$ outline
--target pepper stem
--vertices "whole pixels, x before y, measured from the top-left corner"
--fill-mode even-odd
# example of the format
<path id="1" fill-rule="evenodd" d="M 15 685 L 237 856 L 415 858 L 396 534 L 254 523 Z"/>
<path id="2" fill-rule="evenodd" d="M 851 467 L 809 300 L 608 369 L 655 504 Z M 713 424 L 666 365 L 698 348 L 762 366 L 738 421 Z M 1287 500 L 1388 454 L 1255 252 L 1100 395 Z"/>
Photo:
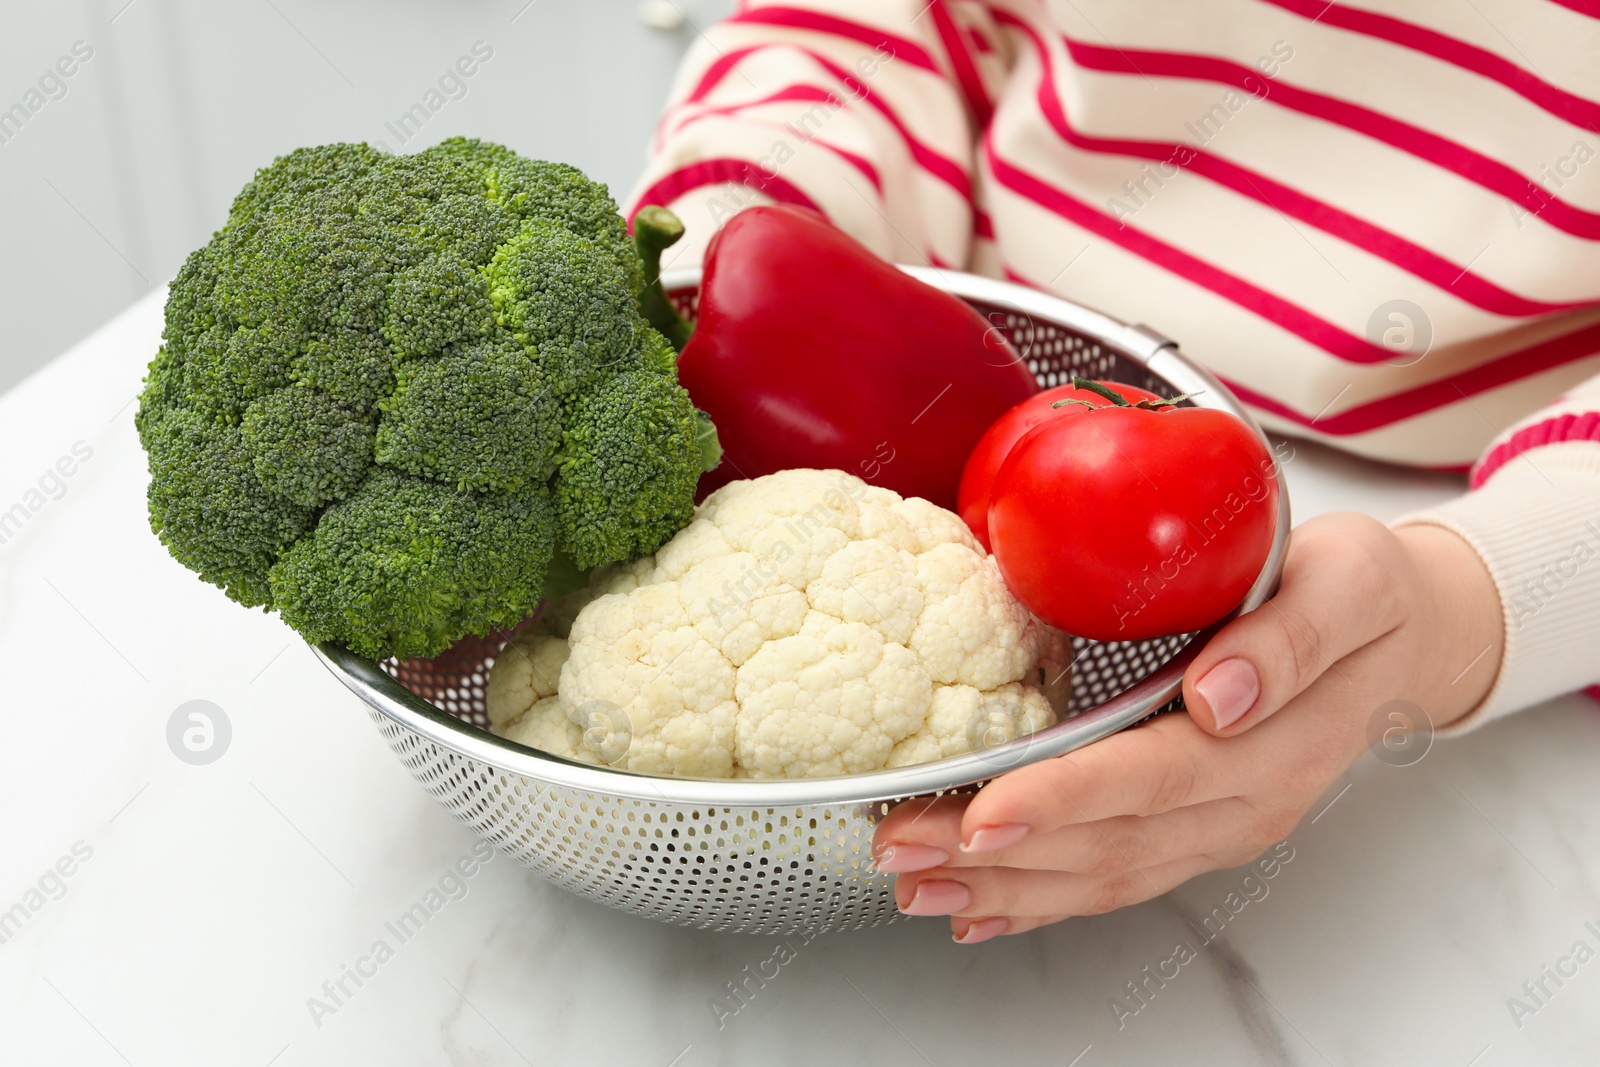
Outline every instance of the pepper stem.
<path id="1" fill-rule="evenodd" d="M 640 309 L 651 325 L 666 337 L 676 350 L 681 351 L 691 336 L 694 328 L 677 311 L 660 284 L 662 252 L 683 237 L 684 228 L 680 219 L 666 208 L 652 205 L 641 208 L 633 220 L 633 238 L 644 270 L 645 286 L 640 296 Z"/>

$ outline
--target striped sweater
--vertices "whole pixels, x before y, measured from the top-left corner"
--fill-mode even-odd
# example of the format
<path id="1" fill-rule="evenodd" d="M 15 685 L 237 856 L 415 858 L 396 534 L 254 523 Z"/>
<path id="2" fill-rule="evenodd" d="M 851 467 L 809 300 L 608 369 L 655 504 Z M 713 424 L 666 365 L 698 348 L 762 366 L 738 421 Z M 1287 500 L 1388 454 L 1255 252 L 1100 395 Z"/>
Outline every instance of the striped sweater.
<path id="1" fill-rule="evenodd" d="M 1324 0 L 800 0 L 743 3 L 733 17 L 704 31 L 684 62 L 629 209 L 663 203 L 683 217 L 689 230 L 676 262 L 693 262 L 721 221 L 750 203 L 788 202 L 814 207 L 886 258 L 1011 278 L 1160 330 L 1218 375 L 1272 428 L 1389 462 L 1470 471 L 1470 490 L 1458 500 L 1399 521 L 1441 524 L 1466 538 L 1484 558 L 1505 603 L 1506 650 L 1495 686 L 1464 726 L 1600 681 L 1600 65 L 1600 3 L 1595 0 L 1390 0 L 1383 11 Z"/>

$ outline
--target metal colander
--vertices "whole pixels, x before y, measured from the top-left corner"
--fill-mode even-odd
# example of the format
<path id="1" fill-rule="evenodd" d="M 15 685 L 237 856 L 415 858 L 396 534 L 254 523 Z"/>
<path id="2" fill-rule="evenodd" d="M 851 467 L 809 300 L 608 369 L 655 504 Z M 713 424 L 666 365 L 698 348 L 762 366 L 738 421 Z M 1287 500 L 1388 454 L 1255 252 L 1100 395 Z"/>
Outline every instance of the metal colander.
<path id="1" fill-rule="evenodd" d="M 489 670 L 507 635 L 465 639 L 435 659 L 376 663 L 329 644 L 315 650 L 328 668 L 369 705 L 371 717 L 403 765 L 447 810 L 493 846 L 560 887 L 631 913 L 698 928 L 772 934 L 870 927 L 896 920 L 892 876 L 873 873 L 870 854 L 873 826 L 893 803 L 916 796 L 969 789 L 1007 769 L 1076 749 L 1178 704 L 1183 671 L 1210 631 L 1141 641 L 1105 643 L 1075 638 L 1070 717 L 1033 735 L 937 762 L 855 776 L 790 781 L 708 780 L 645 775 L 570 762 L 489 734 L 485 695 Z M 1178 353 L 1173 343 L 1142 326 L 1129 326 L 1067 301 L 1011 284 L 952 271 L 906 267 L 908 273 L 968 301 L 1008 338 L 1045 387 L 1062 384 L 1074 375 L 1133 383 L 1160 395 L 1197 394 L 1187 403 L 1231 412 L 1255 427 L 1255 422 L 1224 386 Z M 1276 586 L 1289 536 L 1288 501 L 1281 493 L 1279 520 L 1270 558 L 1239 610 L 1257 608 Z M 692 314 L 700 272 L 669 273 L 663 283 Z"/>

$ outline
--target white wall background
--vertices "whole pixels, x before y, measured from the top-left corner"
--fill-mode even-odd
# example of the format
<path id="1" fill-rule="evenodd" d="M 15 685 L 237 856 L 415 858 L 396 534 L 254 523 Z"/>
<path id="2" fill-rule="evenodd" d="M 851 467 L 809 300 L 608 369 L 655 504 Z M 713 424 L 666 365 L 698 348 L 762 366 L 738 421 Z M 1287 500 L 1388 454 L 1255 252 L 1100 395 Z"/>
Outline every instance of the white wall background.
<path id="1" fill-rule="evenodd" d="M 0 0 L 0 116 L 15 103 L 37 107 L 20 129 L 0 125 L 0 391 L 8 389 L 167 277 L 221 224 L 233 196 L 256 169 L 296 146 L 334 141 L 387 141 L 392 150 L 411 151 L 459 133 L 499 140 L 529 155 L 570 162 L 624 195 L 641 170 L 644 148 L 679 57 L 701 28 L 732 9 L 732 0 L 675 0 L 655 6 L 685 19 L 678 29 L 651 28 L 635 0 L 134 0 Z M 403 148 L 384 127 L 436 86 L 441 74 L 480 39 L 493 49 L 493 58 Z M 81 40 L 94 52 L 69 78 L 39 80 Z"/>

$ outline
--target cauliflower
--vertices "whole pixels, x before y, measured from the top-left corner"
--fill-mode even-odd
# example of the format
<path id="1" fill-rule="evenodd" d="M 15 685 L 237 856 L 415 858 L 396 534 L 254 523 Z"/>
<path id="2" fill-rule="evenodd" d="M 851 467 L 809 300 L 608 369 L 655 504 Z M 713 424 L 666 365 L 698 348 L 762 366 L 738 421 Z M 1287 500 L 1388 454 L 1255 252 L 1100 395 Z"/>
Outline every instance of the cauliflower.
<path id="1" fill-rule="evenodd" d="M 492 729 L 504 737 L 569 758 L 644 773 L 714 778 L 795 778 L 855 774 L 939 759 L 1021 736 L 1055 722 L 1066 706 L 1069 638 L 1033 617 L 1008 591 L 999 572 L 958 516 L 920 498 L 906 498 L 841 471 L 791 470 L 726 485 L 704 500 L 693 521 L 653 555 L 597 572 L 589 589 L 521 628 L 493 666 L 487 695 Z"/>
<path id="2" fill-rule="evenodd" d="M 583 728 L 568 718 L 557 697 L 560 673 L 569 655 L 568 633 L 576 613 L 593 597 L 587 588 L 547 606 L 541 614 L 519 629 L 497 658 L 491 670 L 486 696 L 491 731 L 527 746 L 594 763 L 594 754 L 583 745 Z"/>

